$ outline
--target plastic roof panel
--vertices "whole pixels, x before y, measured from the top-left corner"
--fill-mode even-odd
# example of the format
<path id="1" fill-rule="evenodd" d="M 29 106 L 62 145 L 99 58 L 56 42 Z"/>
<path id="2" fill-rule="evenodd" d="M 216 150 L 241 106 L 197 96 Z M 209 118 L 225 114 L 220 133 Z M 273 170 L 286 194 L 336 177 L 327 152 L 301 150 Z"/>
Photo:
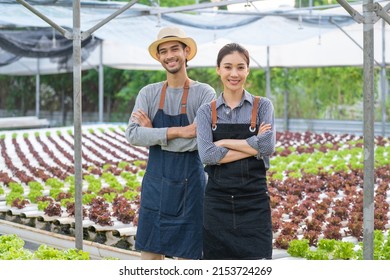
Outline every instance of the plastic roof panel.
<path id="1" fill-rule="evenodd" d="M 363 65 L 363 51 L 347 36 L 351 36 L 361 47 L 363 43 L 363 25 L 354 22 L 343 8 L 330 9 L 319 11 L 307 12 L 300 17 L 296 11 L 291 11 L 287 14 L 282 13 L 252 14 L 215 13 L 209 10 L 192 13 L 165 13 L 160 15 L 146 15 L 154 8 L 136 4 L 128 10 L 101 27 L 92 34 L 103 41 L 103 60 L 100 61 L 97 47 L 83 67 L 88 68 L 101 64 L 122 69 L 162 69 L 161 65 L 150 57 L 146 47 L 154 40 L 161 27 L 171 25 L 177 25 L 183 28 L 189 36 L 193 37 L 198 42 L 198 55 L 189 63 L 189 67 L 214 67 L 217 53 L 221 46 L 229 42 L 239 42 L 248 48 L 253 59 L 252 67 L 265 67 L 269 58 L 269 67 L 311 67 Z M 23 27 L 48 27 L 47 23 L 19 4 L 7 4 L 0 0 L 0 23 Z M 82 1 L 81 14 L 81 29 L 84 31 L 92 27 L 113 13 L 124 3 L 106 2 L 112 4 L 106 7 L 99 2 L 89 1 Z M 70 1 L 59 1 L 60 5 L 35 5 L 41 12 L 61 26 L 72 28 L 73 7 L 67 5 Z M 0 67 L 0 74 L 24 75 L 37 73 L 36 62 L 22 58 L 16 64 Z M 375 25 L 375 60 L 382 62 L 382 24 L 379 20 Z M 56 73 L 58 66 L 43 62 L 40 73 Z M 385 45 L 390 46 L 390 26 L 385 26 Z M 332 16 L 348 35 L 328 20 Z M 386 52 L 386 64 L 390 63 L 390 52 Z M 354 5 L 356 9 L 361 11 L 361 5 Z M 381 5 L 385 5 L 390 1 L 381 1 Z M 267 59 L 267 47 L 270 51 Z"/>

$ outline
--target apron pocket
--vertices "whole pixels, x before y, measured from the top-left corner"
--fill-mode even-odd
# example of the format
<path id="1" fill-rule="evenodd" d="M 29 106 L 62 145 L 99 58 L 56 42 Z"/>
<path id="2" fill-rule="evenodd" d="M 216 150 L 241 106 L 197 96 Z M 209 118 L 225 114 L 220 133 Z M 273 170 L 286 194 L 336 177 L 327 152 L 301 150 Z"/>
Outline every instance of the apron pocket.
<path id="1" fill-rule="evenodd" d="M 219 165 L 215 165 L 213 174 L 211 174 L 217 184 L 225 187 L 226 186 L 232 185 L 233 182 L 237 182 L 241 184 L 247 184 L 247 180 L 251 177 L 253 177 L 249 168 L 249 163 L 248 159 L 244 159 L 228 163 Z"/>
<path id="2" fill-rule="evenodd" d="M 147 209 L 154 211 L 158 211 L 159 209 L 160 204 L 161 188 L 161 179 L 150 176 L 146 173 L 144 177 L 142 182 L 141 199 L 141 206 Z"/>
<path id="3" fill-rule="evenodd" d="M 177 217 L 184 213 L 186 196 L 187 190 L 187 186 L 188 180 L 186 179 L 181 181 L 171 180 L 163 177 L 162 182 L 161 205 L 161 214 Z"/>
<path id="4" fill-rule="evenodd" d="M 269 195 L 265 194 L 261 194 L 259 195 L 236 197 L 234 202 L 235 214 L 235 219 L 237 228 L 244 229 L 262 228 L 263 229 L 272 228 L 270 201 Z"/>
<path id="5" fill-rule="evenodd" d="M 230 229 L 234 227 L 234 211 L 232 202 L 233 202 L 230 196 L 222 196 L 218 197 L 205 197 L 204 204 L 204 228 L 207 230 L 213 230 Z"/>

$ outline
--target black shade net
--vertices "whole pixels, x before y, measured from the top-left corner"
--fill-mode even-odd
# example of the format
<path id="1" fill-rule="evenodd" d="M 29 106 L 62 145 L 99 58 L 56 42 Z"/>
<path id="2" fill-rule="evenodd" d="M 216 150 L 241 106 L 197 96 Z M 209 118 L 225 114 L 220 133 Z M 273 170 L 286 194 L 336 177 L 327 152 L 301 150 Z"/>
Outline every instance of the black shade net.
<path id="1" fill-rule="evenodd" d="M 69 69 L 72 65 L 73 41 L 66 38 L 50 27 L 44 27 L 25 30 L 0 30 L 0 67 L 14 62 L 22 57 L 37 58 L 50 58 L 52 62 L 58 64 L 58 69 Z M 92 51 L 94 50 L 101 40 L 95 37 L 91 36 L 81 42 L 81 60 L 83 61 L 87 59 Z"/>

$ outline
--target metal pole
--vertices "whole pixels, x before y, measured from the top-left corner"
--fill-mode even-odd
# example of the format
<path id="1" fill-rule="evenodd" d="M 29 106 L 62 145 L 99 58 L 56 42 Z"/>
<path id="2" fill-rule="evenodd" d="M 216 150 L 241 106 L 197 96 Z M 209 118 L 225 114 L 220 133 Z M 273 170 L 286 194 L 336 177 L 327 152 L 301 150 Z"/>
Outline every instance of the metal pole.
<path id="1" fill-rule="evenodd" d="M 285 79 L 283 79 L 287 82 L 285 82 L 284 99 L 284 131 L 289 131 L 289 115 L 288 110 L 289 94 L 287 78 L 288 78 L 288 69 L 286 68 L 284 69 L 285 75 Z"/>
<path id="2" fill-rule="evenodd" d="M 99 122 L 103 123 L 102 122 L 104 121 L 104 117 L 103 115 L 104 109 L 103 105 L 104 101 L 104 81 L 103 54 L 103 41 L 100 41 L 100 55 L 99 61 L 100 59 L 99 66 Z"/>
<path id="3" fill-rule="evenodd" d="M 18 2 L 33 13 L 35 14 L 42 19 L 52 26 L 54 28 L 60 32 L 65 38 L 70 39 L 71 37 L 71 33 L 54 22 L 36 9 L 30 5 L 30 4 L 23 0 L 15 0 Z"/>
<path id="4" fill-rule="evenodd" d="M 103 54 L 103 41 L 101 41 L 100 44 L 100 53 L 99 72 L 99 122 L 101 122 L 101 124 L 104 120 L 104 81 Z"/>
<path id="5" fill-rule="evenodd" d="M 386 23 L 385 20 L 382 20 L 382 55 L 381 74 L 380 78 L 381 84 L 381 90 L 382 118 L 382 136 L 385 137 L 386 133 L 386 81 L 386 70 L 385 45 L 385 27 Z"/>
<path id="6" fill-rule="evenodd" d="M 271 91 L 270 80 L 271 82 L 270 73 L 270 49 L 268 45 L 267 48 L 267 60 L 266 77 L 266 96 L 269 100 L 271 95 Z"/>
<path id="7" fill-rule="evenodd" d="M 340 31 L 341 31 L 352 41 L 363 51 L 364 51 L 364 48 L 351 36 L 338 24 L 336 23 L 332 17 L 331 17 L 329 21 L 330 22 L 340 29 Z M 381 64 L 377 61 L 374 59 L 374 61 L 377 66 L 381 66 Z"/>
<path id="8" fill-rule="evenodd" d="M 36 82 L 36 117 L 39 118 L 40 114 L 40 58 L 37 58 L 37 65 Z"/>
<path id="9" fill-rule="evenodd" d="M 364 57 L 363 61 L 364 67 L 363 73 L 364 77 L 364 128 L 363 132 L 364 142 L 364 157 L 363 204 L 363 259 L 368 260 L 373 260 L 373 242 L 374 220 L 374 78 L 373 80 L 374 74 L 374 23 L 373 0 L 363 0 L 363 13 L 365 20 L 363 26 L 363 41 Z"/>
<path id="10" fill-rule="evenodd" d="M 82 39 L 86 39 L 87 38 L 95 31 L 122 13 L 127 10 L 132 6 L 138 2 L 138 0 L 133 0 L 127 4 L 114 13 L 95 25 L 96 26 L 94 26 L 86 31 L 82 34 Z"/>
<path id="11" fill-rule="evenodd" d="M 73 99 L 74 107 L 74 156 L 75 178 L 75 245 L 77 249 L 82 250 L 83 248 L 82 205 L 82 145 L 81 147 L 82 139 L 82 133 L 81 129 L 82 119 L 82 103 L 81 80 L 81 40 L 80 17 L 80 8 L 81 10 L 80 0 L 74 0 L 73 3 L 73 81 L 74 101 Z"/>

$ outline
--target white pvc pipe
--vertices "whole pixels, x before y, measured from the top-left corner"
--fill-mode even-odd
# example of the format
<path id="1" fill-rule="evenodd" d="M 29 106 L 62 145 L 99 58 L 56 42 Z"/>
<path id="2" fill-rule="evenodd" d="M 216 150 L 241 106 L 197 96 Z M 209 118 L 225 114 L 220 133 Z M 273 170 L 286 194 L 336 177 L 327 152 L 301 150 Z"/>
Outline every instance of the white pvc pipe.
<path id="1" fill-rule="evenodd" d="M 23 240 L 39 244 L 45 244 L 52 247 L 63 250 L 67 249 L 74 248 L 75 238 L 26 226 L 5 221 L 6 220 L 0 220 L 0 233 L 5 234 L 15 234 Z M 94 242 L 83 240 L 83 251 L 89 253 L 91 259 L 117 258 L 123 260 L 140 260 L 140 253 L 133 251 L 117 248 Z"/>

